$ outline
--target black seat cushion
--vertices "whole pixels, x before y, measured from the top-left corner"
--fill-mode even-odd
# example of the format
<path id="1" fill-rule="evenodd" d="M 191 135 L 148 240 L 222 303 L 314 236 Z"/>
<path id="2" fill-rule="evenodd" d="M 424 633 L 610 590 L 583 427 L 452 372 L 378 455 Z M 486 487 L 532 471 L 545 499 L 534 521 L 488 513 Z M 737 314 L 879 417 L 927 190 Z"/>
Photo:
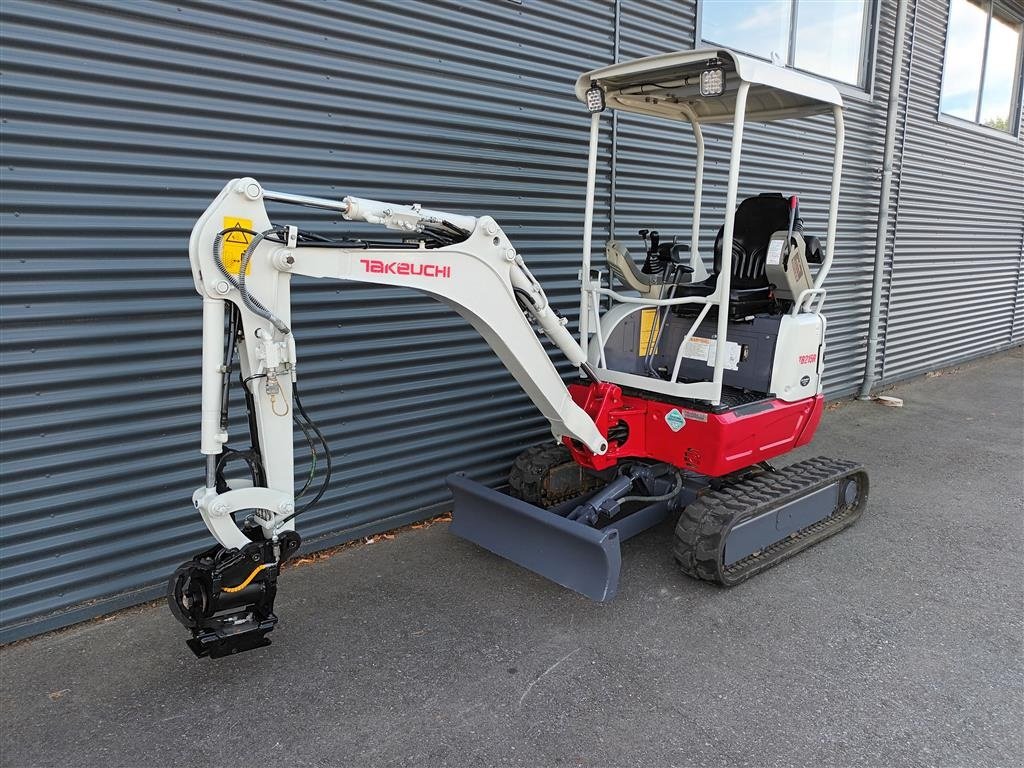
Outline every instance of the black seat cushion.
<path id="1" fill-rule="evenodd" d="M 789 228 L 789 200 L 779 193 L 764 193 L 744 200 L 737 208 L 734 223 L 730 288 L 730 315 L 737 317 L 769 310 L 771 305 L 771 290 L 765 271 L 766 252 L 772 233 Z M 714 246 L 714 272 L 704 281 L 677 286 L 676 296 L 709 296 L 714 292 L 722 264 L 722 243 L 724 236 L 724 226 L 719 229 Z M 694 305 L 679 305 L 680 311 L 694 310 Z"/>
<path id="2" fill-rule="evenodd" d="M 738 207 L 735 215 L 732 254 L 732 283 L 738 286 L 751 287 L 768 285 L 765 269 L 766 255 L 771 236 L 774 232 L 788 229 L 789 219 L 789 199 L 778 193 L 763 193 L 757 196 L 745 199 Z M 714 271 L 716 275 L 721 271 L 724 226 L 719 229 L 714 246 Z"/>

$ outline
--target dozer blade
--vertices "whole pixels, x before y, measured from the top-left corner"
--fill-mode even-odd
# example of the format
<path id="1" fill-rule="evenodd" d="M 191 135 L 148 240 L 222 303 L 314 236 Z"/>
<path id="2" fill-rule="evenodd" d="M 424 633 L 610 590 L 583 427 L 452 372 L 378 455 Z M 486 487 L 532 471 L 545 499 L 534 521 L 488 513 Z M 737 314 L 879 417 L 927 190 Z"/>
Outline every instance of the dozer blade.
<path id="1" fill-rule="evenodd" d="M 596 529 L 486 487 L 469 479 L 459 472 L 448 476 L 447 483 L 454 495 L 453 519 L 450 530 L 457 535 L 561 585 L 596 601 L 610 601 L 617 592 L 621 565 L 619 532 L 614 528 Z"/>

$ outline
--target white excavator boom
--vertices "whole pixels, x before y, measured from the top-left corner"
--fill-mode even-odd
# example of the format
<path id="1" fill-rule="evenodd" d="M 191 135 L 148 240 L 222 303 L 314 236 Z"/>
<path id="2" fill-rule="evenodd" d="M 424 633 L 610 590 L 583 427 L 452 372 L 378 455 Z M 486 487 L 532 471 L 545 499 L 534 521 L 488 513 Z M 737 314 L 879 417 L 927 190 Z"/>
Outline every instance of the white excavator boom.
<path id="1" fill-rule="evenodd" d="M 198 221 L 190 238 L 190 257 L 196 288 L 203 298 L 202 452 L 208 456 L 207 482 L 194 494 L 194 502 L 214 536 L 226 548 L 241 548 L 250 541 L 233 520 L 231 513 L 252 508 L 267 540 L 292 527 L 295 508 L 292 445 L 293 384 L 298 367 L 295 340 L 291 332 L 290 281 L 292 274 L 414 288 L 452 307 L 479 332 L 549 422 L 554 438 L 571 437 L 601 455 L 608 445 L 590 417 L 573 400 L 530 323 L 532 319 L 574 366 L 588 370 L 586 357 L 501 228 L 489 215 L 477 218 L 351 197 L 336 201 L 267 191 L 251 177 L 230 181 Z M 228 438 L 222 413 L 225 370 L 225 301 L 237 305 L 241 319 L 238 347 L 242 374 L 252 395 L 266 485 L 217 491 L 216 483 L 217 458 Z M 296 226 L 272 226 L 264 206 L 265 200 L 336 210 L 346 219 L 374 223 L 406 235 L 385 245 L 353 240 L 336 244 L 300 242 Z M 447 242 L 438 233 L 452 235 Z"/>

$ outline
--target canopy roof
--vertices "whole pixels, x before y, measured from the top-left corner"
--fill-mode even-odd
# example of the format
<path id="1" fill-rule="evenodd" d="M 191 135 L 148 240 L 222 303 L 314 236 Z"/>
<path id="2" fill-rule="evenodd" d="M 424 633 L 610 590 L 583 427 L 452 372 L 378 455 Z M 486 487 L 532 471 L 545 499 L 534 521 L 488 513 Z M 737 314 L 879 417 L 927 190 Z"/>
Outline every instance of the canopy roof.
<path id="1" fill-rule="evenodd" d="M 750 84 L 746 108 L 746 120 L 767 121 L 827 113 L 843 103 L 837 87 L 820 79 L 724 49 L 701 49 L 662 54 L 611 65 L 582 74 L 576 82 L 575 90 L 578 98 L 585 103 L 587 91 L 595 81 L 604 91 L 608 108 L 671 119 L 689 121 L 691 111 L 699 123 L 728 123 L 733 121 L 738 86 L 742 80 Z M 699 93 L 699 74 L 717 59 L 726 76 L 726 90 L 721 96 L 705 97 Z"/>

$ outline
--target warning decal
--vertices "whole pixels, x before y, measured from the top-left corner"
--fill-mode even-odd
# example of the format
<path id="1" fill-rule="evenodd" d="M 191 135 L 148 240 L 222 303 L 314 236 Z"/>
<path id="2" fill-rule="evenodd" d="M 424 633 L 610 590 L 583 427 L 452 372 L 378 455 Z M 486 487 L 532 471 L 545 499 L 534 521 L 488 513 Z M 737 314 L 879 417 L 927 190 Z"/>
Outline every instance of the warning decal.
<path id="1" fill-rule="evenodd" d="M 686 422 L 684 417 L 678 409 L 673 409 L 664 415 L 665 421 L 673 432 L 677 432 L 684 427 Z"/>
<path id="2" fill-rule="evenodd" d="M 709 357 L 709 351 L 713 342 L 709 339 L 694 336 L 685 343 L 683 350 L 683 357 L 690 359 L 707 362 Z"/>
<path id="3" fill-rule="evenodd" d="M 654 308 L 647 308 L 640 311 L 640 322 L 638 352 L 639 357 L 657 353 L 658 319 L 658 310 Z"/>
<path id="4" fill-rule="evenodd" d="M 730 370 L 738 370 L 738 366 L 741 357 L 742 349 L 740 345 L 734 342 L 727 341 L 725 346 L 726 350 L 724 364 L 724 368 Z M 714 366 L 717 349 L 717 340 L 712 340 L 710 344 L 708 352 L 709 354 L 707 362 L 708 366 Z"/>
<path id="5" fill-rule="evenodd" d="M 252 235 L 246 232 L 234 231 L 225 234 L 221 244 L 221 257 L 225 267 L 231 274 L 240 275 L 242 257 L 252 240 Z M 251 230 L 253 221 L 243 218 L 224 216 L 222 229 L 229 229 L 233 227 L 240 227 Z M 246 276 L 251 275 L 251 261 L 246 270 Z"/>
<path id="6" fill-rule="evenodd" d="M 717 350 L 717 340 L 694 336 L 683 347 L 683 357 L 704 362 L 710 367 L 714 367 Z M 727 341 L 724 368 L 730 370 L 737 370 L 742 350 L 739 344 Z"/>

